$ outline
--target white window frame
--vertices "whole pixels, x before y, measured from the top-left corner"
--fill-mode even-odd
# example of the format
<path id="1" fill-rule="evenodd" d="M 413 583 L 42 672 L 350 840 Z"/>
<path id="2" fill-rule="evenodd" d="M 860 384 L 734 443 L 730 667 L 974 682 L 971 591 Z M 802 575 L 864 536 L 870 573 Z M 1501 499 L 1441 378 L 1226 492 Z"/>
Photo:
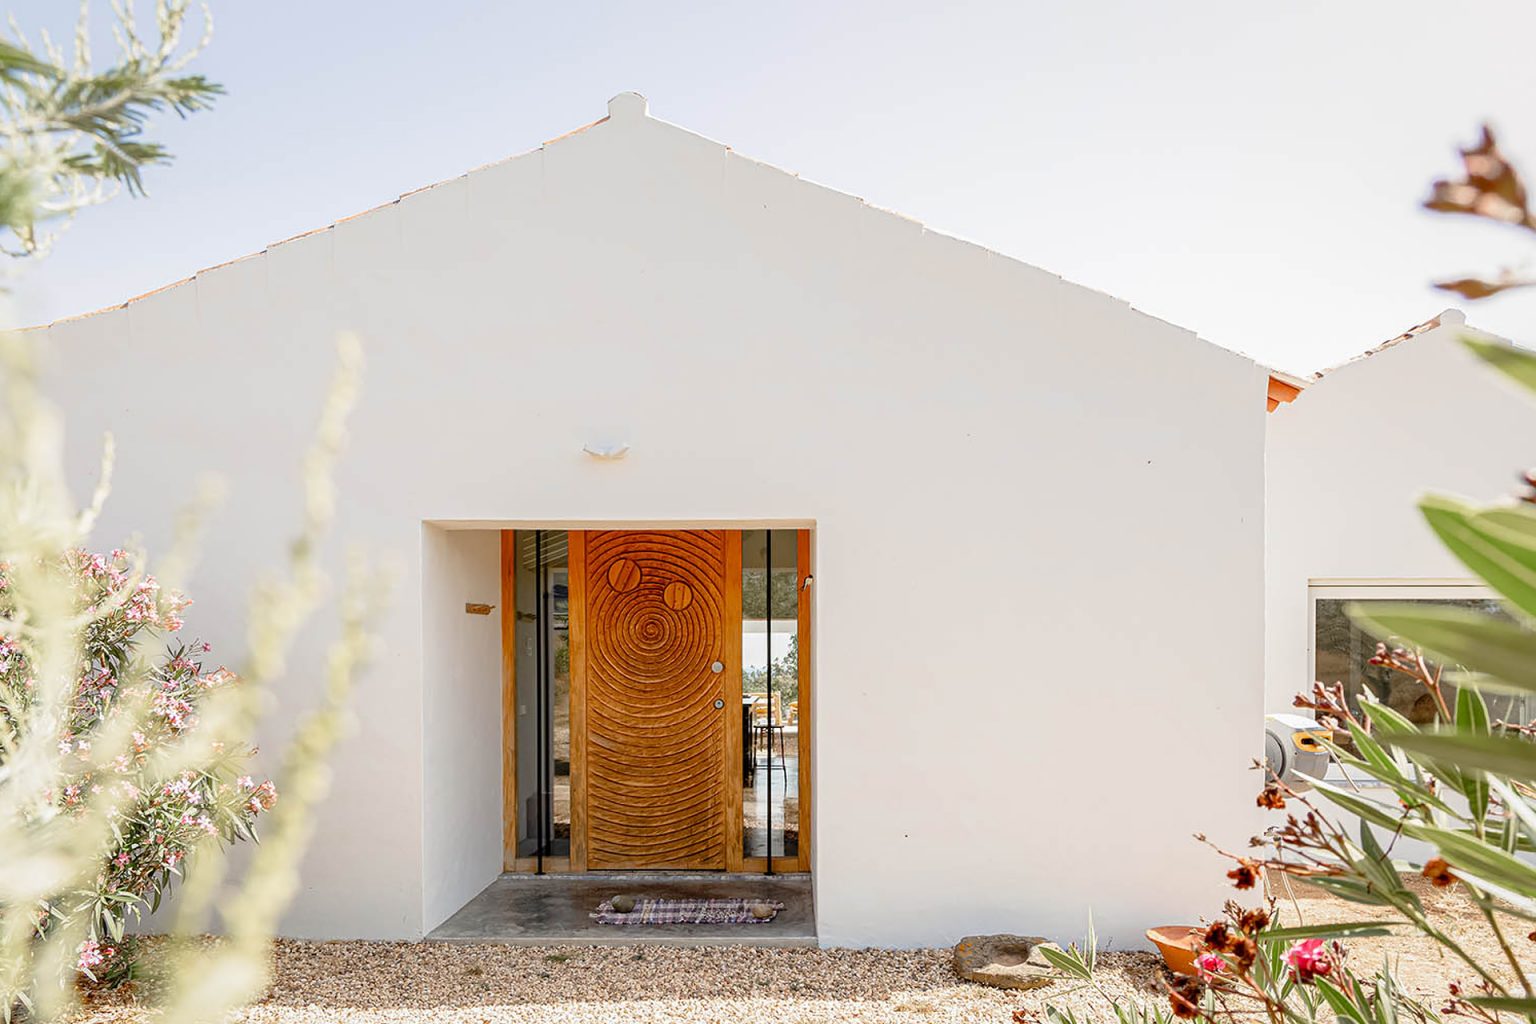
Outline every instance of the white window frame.
<path id="1" fill-rule="evenodd" d="M 1307 678 L 1298 692 L 1311 694 L 1316 668 L 1316 606 L 1319 599 L 1336 600 L 1424 600 L 1447 599 L 1458 600 L 1497 599 L 1498 595 L 1479 580 L 1459 578 L 1406 578 L 1314 578 L 1308 580 L 1307 607 Z M 1326 778 L 1330 780 L 1343 781 L 1351 777 L 1360 785 L 1378 785 L 1375 779 L 1346 772 L 1337 762 L 1330 761 Z"/>

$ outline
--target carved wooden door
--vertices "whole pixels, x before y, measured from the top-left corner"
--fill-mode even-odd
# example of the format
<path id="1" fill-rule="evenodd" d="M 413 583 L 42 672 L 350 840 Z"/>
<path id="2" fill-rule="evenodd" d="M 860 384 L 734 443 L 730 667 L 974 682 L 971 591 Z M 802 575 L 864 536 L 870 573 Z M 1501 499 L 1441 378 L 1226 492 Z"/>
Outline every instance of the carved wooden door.
<path id="1" fill-rule="evenodd" d="M 740 711 L 740 536 L 735 531 L 589 531 L 571 534 L 571 620 L 573 643 L 573 868 L 726 869 L 732 817 L 739 830 L 739 788 L 733 815 L 731 805 L 739 748 L 731 729 Z"/>

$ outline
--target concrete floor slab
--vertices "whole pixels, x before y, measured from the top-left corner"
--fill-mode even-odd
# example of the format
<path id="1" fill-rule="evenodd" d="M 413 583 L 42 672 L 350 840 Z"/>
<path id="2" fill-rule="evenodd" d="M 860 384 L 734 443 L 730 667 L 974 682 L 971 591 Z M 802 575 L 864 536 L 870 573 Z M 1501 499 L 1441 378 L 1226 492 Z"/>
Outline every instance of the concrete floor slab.
<path id="1" fill-rule="evenodd" d="M 635 873 L 608 874 L 503 875 L 426 937 L 431 941 L 533 945 L 610 945 L 655 944 L 694 946 L 718 945 L 809 946 L 817 945 L 810 875 Z M 700 925 L 620 926 L 599 924 L 588 917 L 603 899 L 621 893 L 660 898 L 758 898 L 783 902 L 786 907 L 770 922 L 734 925 Z"/>

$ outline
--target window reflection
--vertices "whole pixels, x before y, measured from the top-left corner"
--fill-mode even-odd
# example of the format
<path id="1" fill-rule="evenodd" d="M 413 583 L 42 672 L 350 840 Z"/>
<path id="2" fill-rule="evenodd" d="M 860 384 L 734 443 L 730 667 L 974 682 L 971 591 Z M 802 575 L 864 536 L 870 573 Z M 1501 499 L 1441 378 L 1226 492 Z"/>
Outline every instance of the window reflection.
<path id="1" fill-rule="evenodd" d="M 518 812 L 518 856 L 568 856 L 570 841 L 570 759 L 571 755 L 569 606 L 567 534 L 563 531 L 516 531 L 515 627 L 517 708 L 516 729 Z"/>
<path id="2" fill-rule="evenodd" d="M 1347 705 L 1353 714 L 1361 716 L 1361 696 L 1367 693 L 1420 726 L 1434 723 L 1438 717 L 1435 700 L 1419 680 L 1387 667 L 1369 664 L 1379 640 L 1353 623 L 1344 610 L 1351 604 L 1370 605 L 1410 603 L 1475 610 L 1509 620 L 1509 616 L 1500 603 L 1493 598 L 1415 597 L 1366 598 L 1352 597 L 1316 597 L 1314 601 L 1314 679 L 1327 685 L 1343 683 Z M 1525 701 L 1520 697 L 1487 691 L 1483 693 L 1491 719 L 1524 723 L 1526 714 Z M 1447 704 L 1454 709 L 1457 689 L 1448 679 L 1450 672 L 1441 687 Z M 1340 739 L 1348 745 L 1347 736 Z"/>

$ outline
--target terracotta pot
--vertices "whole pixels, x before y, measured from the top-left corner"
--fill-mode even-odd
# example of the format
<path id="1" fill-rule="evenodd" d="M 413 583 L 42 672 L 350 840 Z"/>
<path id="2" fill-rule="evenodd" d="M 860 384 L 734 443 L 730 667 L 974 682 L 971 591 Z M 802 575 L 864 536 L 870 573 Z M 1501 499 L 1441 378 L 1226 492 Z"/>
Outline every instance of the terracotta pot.
<path id="1" fill-rule="evenodd" d="M 1179 974 L 1194 975 L 1198 972 L 1195 963 L 1196 955 L 1201 941 L 1202 929 L 1195 926 L 1172 925 L 1155 927 L 1146 931 L 1145 935 L 1160 951 L 1169 969 Z"/>

